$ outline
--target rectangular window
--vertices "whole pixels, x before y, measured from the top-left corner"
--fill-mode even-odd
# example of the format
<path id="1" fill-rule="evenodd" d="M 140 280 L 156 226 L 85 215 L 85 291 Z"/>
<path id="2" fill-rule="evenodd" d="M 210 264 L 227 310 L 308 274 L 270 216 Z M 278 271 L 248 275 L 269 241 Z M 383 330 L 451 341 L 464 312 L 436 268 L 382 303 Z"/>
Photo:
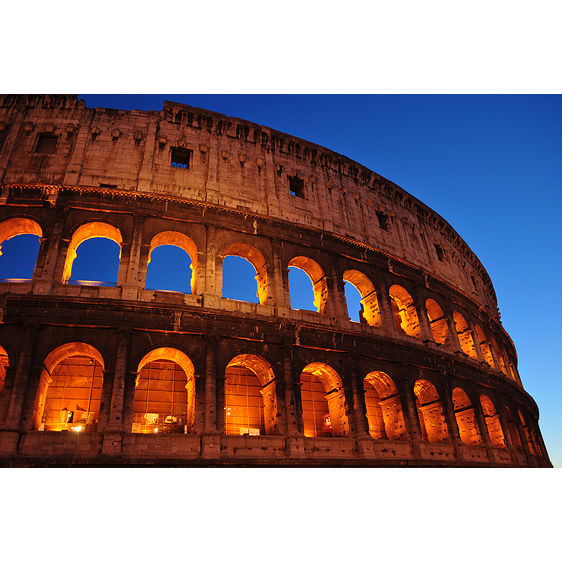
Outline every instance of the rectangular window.
<path id="1" fill-rule="evenodd" d="M 387 231 L 389 231 L 388 219 L 387 215 L 379 211 L 376 211 L 376 213 L 379 223 L 381 229 Z"/>
<path id="2" fill-rule="evenodd" d="M 48 134 L 40 134 L 38 140 L 35 151 L 36 153 L 45 154 L 55 154 L 56 148 L 58 137 L 54 135 Z"/>
<path id="3" fill-rule="evenodd" d="M 297 177 L 289 177 L 290 190 L 290 194 L 297 197 L 304 198 L 304 181 Z"/>
<path id="4" fill-rule="evenodd" d="M 435 244 L 435 247 L 437 255 L 439 261 L 443 262 L 444 260 L 444 255 L 445 255 L 444 251 L 439 244 Z"/>
<path id="5" fill-rule="evenodd" d="M 171 166 L 180 168 L 189 169 L 192 151 L 190 150 L 178 147 L 171 147 Z"/>

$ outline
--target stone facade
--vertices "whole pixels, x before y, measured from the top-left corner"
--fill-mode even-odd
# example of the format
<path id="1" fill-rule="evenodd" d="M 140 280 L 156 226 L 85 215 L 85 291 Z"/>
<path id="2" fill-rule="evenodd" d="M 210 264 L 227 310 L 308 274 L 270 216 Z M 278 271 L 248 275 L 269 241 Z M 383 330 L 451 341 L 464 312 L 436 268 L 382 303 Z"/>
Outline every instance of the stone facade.
<path id="1" fill-rule="evenodd" d="M 32 280 L 0 282 L 0 362 L 3 372 L 0 399 L 0 459 L 9 466 L 551 466 L 538 426 L 538 408 L 521 384 L 514 345 L 502 326 L 491 280 L 477 257 L 444 219 L 400 187 L 350 159 L 322 147 L 251 122 L 171 102 L 158 112 L 91 109 L 73 95 L 4 95 L 0 99 L 0 243 L 21 234 L 36 234 L 41 242 Z M 68 283 L 78 245 L 94 236 L 112 239 L 122 248 L 115 287 Z M 190 255 L 193 271 L 190 294 L 146 290 L 146 274 L 152 250 L 162 245 L 177 245 Z M 229 255 L 242 256 L 255 267 L 259 305 L 222 298 L 222 262 Z M 289 266 L 307 272 L 314 286 L 316 312 L 290 309 Z M 149 412 L 153 382 L 167 377 L 170 414 Z M 343 282 L 354 284 L 362 296 L 363 322 L 349 320 Z M 88 385 L 88 407 L 77 405 L 69 415 L 70 380 Z M 227 416 L 233 404 L 248 417 L 255 411 L 261 420 L 232 423 Z M 238 406 L 242 393 L 250 405 Z"/>

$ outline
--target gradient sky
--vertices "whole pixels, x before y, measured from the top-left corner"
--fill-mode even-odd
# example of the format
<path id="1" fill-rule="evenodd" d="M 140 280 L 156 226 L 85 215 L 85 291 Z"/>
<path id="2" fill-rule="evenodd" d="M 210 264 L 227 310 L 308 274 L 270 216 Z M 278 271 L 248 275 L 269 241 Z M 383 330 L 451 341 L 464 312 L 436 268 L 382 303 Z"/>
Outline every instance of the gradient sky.
<path id="1" fill-rule="evenodd" d="M 553 465 L 562 468 L 562 371 L 556 356 L 560 338 L 558 314 L 562 313 L 561 282 L 561 222 L 558 215 L 562 202 L 562 96 L 537 95 L 189 95 L 80 95 L 89 107 L 105 107 L 119 109 L 161 110 L 165 99 L 245 119 L 318 144 L 348 157 L 397 184 L 440 214 L 459 234 L 476 254 L 490 275 L 496 292 L 503 325 L 515 344 L 519 361 L 518 368 L 525 389 L 537 402 L 540 414 L 539 424 Z"/>

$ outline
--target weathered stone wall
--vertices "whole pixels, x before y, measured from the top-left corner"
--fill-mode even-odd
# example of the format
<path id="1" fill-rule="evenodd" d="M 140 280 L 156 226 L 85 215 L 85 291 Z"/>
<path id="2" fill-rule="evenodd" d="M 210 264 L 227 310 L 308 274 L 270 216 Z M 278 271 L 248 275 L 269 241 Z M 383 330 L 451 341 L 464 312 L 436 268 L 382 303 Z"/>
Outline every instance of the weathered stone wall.
<path id="1" fill-rule="evenodd" d="M 41 244 L 32 280 L 0 283 L 0 315 L 0 457 L 5 465 L 36 465 L 321 466 L 551 466 L 538 426 L 538 408 L 521 386 L 514 346 L 500 323 L 491 282 L 475 256 L 442 218 L 394 184 L 348 159 L 323 148 L 245 121 L 168 102 L 160 113 L 87 108 L 73 96 L 0 96 L 0 242 L 26 232 L 40 236 Z M 94 428 L 81 433 L 43 430 L 43 409 L 54 369 L 70 357 L 88 357 L 103 370 L 102 404 Z M 186 434 L 143 434 L 132 432 L 140 370 L 154 358 L 172 360 L 186 372 L 187 414 Z M 261 384 L 266 422 L 262 435 L 226 435 L 227 377 L 232 365 L 254 372 Z M 84 240 L 97 235 L 113 239 L 122 249 L 116 286 L 69 285 L 68 281 L 76 248 Z M 190 255 L 194 268 L 191 294 L 146 290 L 146 274 L 151 250 L 162 243 L 180 246 Z M 222 298 L 222 262 L 226 255 L 242 255 L 255 266 L 260 304 Z M 303 418 L 307 397 L 301 380 L 305 375 L 320 380 L 326 394 L 333 435 L 306 435 Z M 315 285 L 317 312 L 290 309 L 288 267 L 304 268 Z M 365 305 L 365 323 L 350 322 L 344 294 L 344 279 L 358 287 Z M 189 168 L 171 167 L 171 148 L 191 150 Z M 290 177 L 304 180 L 290 195 Z M 48 143 L 37 151 L 42 134 Z"/>

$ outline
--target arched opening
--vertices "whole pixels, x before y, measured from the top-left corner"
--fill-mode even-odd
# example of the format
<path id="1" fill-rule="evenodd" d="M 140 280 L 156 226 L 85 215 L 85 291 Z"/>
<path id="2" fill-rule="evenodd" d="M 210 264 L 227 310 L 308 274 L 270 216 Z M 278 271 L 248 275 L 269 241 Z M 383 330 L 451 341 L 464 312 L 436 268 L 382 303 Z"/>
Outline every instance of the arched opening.
<path id="1" fill-rule="evenodd" d="M 314 304 L 315 297 L 313 284 L 310 278 L 304 271 L 294 267 L 290 267 L 288 273 L 290 300 L 290 305 L 293 310 L 306 310 L 316 312 L 317 308 Z"/>
<path id="2" fill-rule="evenodd" d="M 104 364 L 102 356 L 93 346 L 80 342 L 74 342 L 59 347 L 49 354 L 44 362 L 36 398 L 32 425 L 34 429 L 49 431 L 61 431 L 65 430 L 95 432 L 99 421 L 103 383 L 103 374 Z"/>
<path id="3" fill-rule="evenodd" d="M 195 294 L 198 268 L 197 248 L 193 240 L 184 234 L 177 232 L 167 231 L 158 234 L 152 238 L 149 249 L 147 273 L 145 287 L 151 290 L 164 290 Z"/>
<path id="4" fill-rule="evenodd" d="M 474 359 L 477 359 L 477 355 L 473 338 L 467 322 L 461 314 L 455 311 L 453 315 L 455 326 L 462 351 L 468 356 Z"/>
<path id="5" fill-rule="evenodd" d="M 492 401 L 486 395 L 482 394 L 480 398 L 482 409 L 486 423 L 490 441 L 495 448 L 505 448 L 505 441 L 498 414 L 497 413 Z"/>
<path id="6" fill-rule="evenodd" d="M 107 223 L 94 222 L 82 225 L 74 232 L 68 248 L 63 274 L 62 283 L 68 283 L 70 279 L 75 280 L 113 284 L 117 279 L 117 273 L 123 240 L 120 231 L 115 227 Z M 82 246 L 80 256 L 80 269 L 74 272 L 74 263 L 78 255 L 78 247 L 87 242 L 86 246 Z M 95 238 L 108 239 L 101 241 L 89 241 Z M 119 248 L 115 248 L 116 243 Z"/>
<path id="7" fill-rule="evenodd" d="M 364 387 L 366 410 L 366 415 L 369 427 L 369 434 L 375 439 L 384 439 L 395 440 L 400 438 L 405 432 L 405 425 L 401 403 L 396 386 L 390 377 L 382 372 L 376 371 L 368 374 L 364 380 Z"/>
<path id="8" fill-rule="evenodd" d="M 426 309 L 434 341 L 441 345 L 447 346 L 451 343 L 449 335 L 449 330 L 446 316 L 440 306 L 432 299 L 428 299 L 426 302 Z"/>
<path id="9" fill-rule="evenodd" d="M 421 329 L 413 300 L 409 293 L 402 287 L 398 285 L 393 285 L 388 292 L 391 299 L 391 304 L 395 322 L 397 328 L 408 335 L 421 338 Z"/>
<path id="10" fill-rule="evenodd" d="M 231 360 L 227 366 L 225 373 L 225 435 L 270 435 L 277 434 L 277 401 L 274 374 L 270 364 L 260 356 L 248 354 L 242 354 Z"/>
<path id="11" fill-rule="evenodd" d="M 193 364 L 187 355 L 174 348 L 162 347 L 151 351 L 140 361 L 135 384 L 135 388 L 132 433 L 188 433 L 192 431 L 194 420 L 195 394 L 195 381 Z"/>
<path id="12" fill-rule="evenodd" d="M 492 337 L 492 346 L 498 359 L 500 370 L 501 370 L 503 374 L 507 375 L 507 371 L 504 359 L 499 347 L 496 341 Z"/>
<path id="13" fill-rule="evenodd" d="M 303 370 L 300 377 L 302 412 L 302 417 L 305 437 L 344 437 L 349 435 L 349 423 L 346 412 L 346 406 L 344 390 L 340 377 L 334 369 L 323 363 L 311 363 Z"/>
<path id="14" fill-rule="evenodd" d="M 40 246 L 40 238 L 42 234 L 42 229 L 36 222 L 30 219 L 18 218 L 13 218 L 0 223 L 0 279 L 12 282 L 30 281 L 32 279 Z"/>
<path id="15" fill-rule="evenodd" d="M 511 440 L 514 446 L 518 451 L 522 451 L 523 449 L 516 423 L 515 419 L 510 409 L 507 405 L 504 405 L 504 409 L 506 417 L 508 427 Z"/>
<path id="16" fill-rule="evenodd" d="M 250 302 L 254 302 L 264 305 L 268 304 L 268 290 L 267 263 L 261 252 L 255 248 L 246 244 L 236 243 L 228 245 L 223 254 L 222 277 L 222 297 Z M 254 278 L 255 282 L 249 282 L 250 278 Z M 255 295 L 251 294 L 255 290 Z"/>
<path id="17" fill-rule="evenodd" d="M 532 455 L 537 456 L 538 451 L 538 447 L 536 447 L 536 443 L 534 440 L 534 436 L 525 418 L 518 409 L 518 414 L 521 422 L 526 439 L 529 450 Z"/>
<path id="18" fill-rule="evenodd" d="M 487 341 L 483 331 L 480 326 L 476 325 L 475 329 L 479 342 L 482 354 L 486 362 L 490 367 L 494 368 L 494 363 L 493 358 L 490 347 Z"/>
<path id="19" fill-rule="evenodd" d="M 441 401 L 439 396 L 434 386 L 426 380 L 420 379 L 414 384 L 414 391 L 416 398 L 416 403 L 422 435 L 422 439 L 434 443 L 446 441 L 448 437 L 448 431 Z"/>
<path id="20" fill-rule="evenodd" d="M 343 278 L 345 283 L 345 294 L 347 302 L 348 312 L 351 319 L 359 322 L 363 321 L 372 326 L 378 326 L 382 325 L 381 316 L 376 292 L 374 286 L 368 277 L 364 274 L 355 270 L 348 270 L 344 272 Z M 357 306 L 357 293 L 359 296 L 359 306 Z M 351 287 L 356 289 L 352 291 Z M 353 308 L 349 307 L 353 304 Z"/>
<path id="21" fill-rule="evenodd" d="M 5 384 L 6 374 L 6 370 L 9 365 L 9 359 L 7 353 L 4 348 L 0 346 L 0 393 L 2 393 Z"/>
<path id="22" fill-rule="evenodd" d="M 288 264 L 289 272 L 289 278 L 291 301 L 291 307 L 294 308 L 298 300 L 297 295 L 300 288 L 295 283 L 291 284 L 292 280 L 291 275 L 291 268 L 296 268 L 302 270 L 309 278 L 312 283 L 314 298 L 312 309 L 319 313 L 324 314 L 327 310 L 328 291 L 327 286 L 327 280 L 323 270 L 318 263 L 308 257 L 302 256 L 298 256 L 291 259 Z"/>
<path id="23" fill-rule="evenodd" d="M 482 442 L 475 416 L 474 409 L 468 396 L 463 390 L 457 387 L 452 390 L 452 398 L 455 416 L 459 430 L 460 439 L 467 445 L 472 446 L 477 446 L 482 444 Z"/>

